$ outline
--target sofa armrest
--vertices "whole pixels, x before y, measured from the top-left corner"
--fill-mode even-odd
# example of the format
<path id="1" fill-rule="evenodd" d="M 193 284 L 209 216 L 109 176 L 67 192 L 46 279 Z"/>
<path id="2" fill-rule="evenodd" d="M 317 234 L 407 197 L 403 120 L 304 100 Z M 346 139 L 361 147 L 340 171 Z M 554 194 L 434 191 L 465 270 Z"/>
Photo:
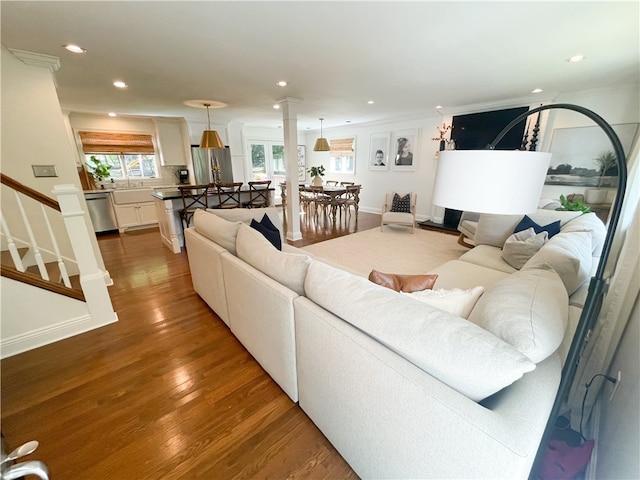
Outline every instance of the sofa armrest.
<path id="1" fill-rule="evenodd" d="M 560 366 L 556 355 L 546 360 L 519 381 L 480 404 L 473 401 L 439 381 L 360 331 L 304 297 L 299 297 L 294 302 L 295 312 L 299 399 L 302 408 L 358 474 L 364 478 L 524 478 L 528 476 L 555 397 L 560 375 Z"/>

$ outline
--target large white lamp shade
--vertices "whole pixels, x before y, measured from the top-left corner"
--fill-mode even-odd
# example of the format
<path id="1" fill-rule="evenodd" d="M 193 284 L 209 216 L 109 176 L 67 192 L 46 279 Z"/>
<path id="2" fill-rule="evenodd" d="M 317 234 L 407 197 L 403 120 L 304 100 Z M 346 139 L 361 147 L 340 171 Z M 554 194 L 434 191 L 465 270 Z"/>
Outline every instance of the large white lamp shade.
<path id="1" fill-rule="evenodd" d="M 482 150 L 462 150 L 458 151 L 441 151 L 439 155 L 433 199 L 435 205 L 458 210 L 498 214 L 522 214 L 534 212 L 537 208 L 551 157 L 551 153 L 541 152 Z"/>

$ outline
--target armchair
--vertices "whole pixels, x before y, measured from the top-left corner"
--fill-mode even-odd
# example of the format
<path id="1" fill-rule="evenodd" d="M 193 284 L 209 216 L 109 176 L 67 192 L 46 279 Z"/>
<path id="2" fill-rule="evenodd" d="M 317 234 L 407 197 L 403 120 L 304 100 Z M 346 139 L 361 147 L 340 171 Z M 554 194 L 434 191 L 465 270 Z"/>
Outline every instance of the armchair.
<path id="1" fill-rule="evenodd" d="M 381 231 L 384 231 L 384 226 L 392 224 L 410 226 L 412 234 L 415 230 L 415 220 L 416 212 L 417 194 L 409 192 L 410 196 L 410 205 L 409 212 L 401 211 L 393 211 L 398 209 L 394 207 L 393 202 L 396 192 L 388 192 L 385 196 L 385 200 L 382 208 L 381 227 Z M 407 195 L 406 191 L 405 193 L 396 193 L 400 198 Z"/>

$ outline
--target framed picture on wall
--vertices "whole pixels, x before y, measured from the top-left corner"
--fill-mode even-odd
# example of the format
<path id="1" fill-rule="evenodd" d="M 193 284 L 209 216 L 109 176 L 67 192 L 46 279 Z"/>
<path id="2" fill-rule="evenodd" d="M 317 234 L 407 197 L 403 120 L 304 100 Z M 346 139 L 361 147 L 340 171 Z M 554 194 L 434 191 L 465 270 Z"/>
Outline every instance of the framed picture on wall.
<path id="1" fill-rule="evenodd" d="M 617 169 L 615 155 L 610 141 L 601 128 L 597 126 L 589 127 L 559 128 L 554 130 L 549 150 L 552 156 L 545 182 L 546 185 L 560 185 L 588 187 L 611 187 L 617 185 Z M 618 136 L 624 149 L 627 156 L 638 130 L 638 123 L 612 125 L 613 129 Z"/>
<path id="2" fill-rule="evenodd" d="M 305 181 L 306 175 L 306 145 L 297 145 L 297 154 L 298 176 L 298 181 Z"/>
<path id="3" fill-rule="evenodd" d="M 375 171 L 387 171 L 389 168 L 389 159 L 390 133 L 382 133 L 378 134 L 372 134 L 370 139 L 369 160 L 369 169 Z"/>
<path id="4" fill-rule="evenodd" d="M 418 140 L 418 132 L 415 128 L 414 130 L 409 130 L 394 132 L 391 148 L 391 154 L 389 159 L 391 164 L 392 171 L 415 171 L 417 166 Z"/>

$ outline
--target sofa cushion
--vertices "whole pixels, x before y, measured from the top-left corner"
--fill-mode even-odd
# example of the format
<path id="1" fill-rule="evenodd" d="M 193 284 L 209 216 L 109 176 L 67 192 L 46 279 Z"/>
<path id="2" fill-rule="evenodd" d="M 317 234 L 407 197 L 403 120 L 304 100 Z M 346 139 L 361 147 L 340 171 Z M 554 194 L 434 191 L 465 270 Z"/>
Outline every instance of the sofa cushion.
<path id="1" fill-rule="evenodd" d="M 238 231 L 236 243 L 237 256 L 242 260 L 300 295 L 304 295 L 304 282 L 310 260 L 308 256 L 278 251 L 262 234 L 245 224 L 240 224 Z"/>
<path id="2" fill-rule="evenodd" d="M 306 297 L 357 328 L 431 375 L 470 398 L 477 401 L 487 397 L 516 381 L 525 373 L 534 369 L 535 365 L 511 346 L 494 335 L 462 318 L 375 284 L 362 277 L 355 276 L 320 262 L 312 261 L 305 282 Z"/>
<path id="3" fill-rule="evenodd" d="M 411 191 L 402 196 L 395 192 L 392 200 L 391 212 L 411 213 Z"/>
<path id="4" fill-rule="evenodd" d="M 513 234 L 506 240 L 501 252 L 501 257 L 514 268 L 521 269 L 530 258 L 545 244 L 548 239 L 548 233 L 545 229 L 537 234 L 533 226 Z"/>
<path id="5" fill-rule="evenodd" d="M 405 293 L 413 298 L 458 316 L 466 319 L 469 315 L 480 297 L 484 291 L 484 287 L 479 286 L 466 290 L 456 288 L 448 290 L 443 289 L 427 290 Z"/>
<path id="6" fill-rule="evenodd" d="M 591 254 L 592 250 L 591 234 L 587 232 L 562 232 L 548 241 L 538 252 L 527 261 L 523 268 L 537 268 L 542 264 L 549 264 L 559 275 L 569 295 L 573 294 L 590 276 L 593 258 Z"/>
<path id="7" fill-rule="evenodd" d="M 545 265 L 540 268 L 523 270 L 515 273 L 490 288 L 479 300 L 469 319 L 513 346 L 533 362 L 538 363 L 549 356 L 558 349 L 563 339 L 568 317 L 568 295 L 558 274 L 550 267 Z"/>
<path id="8" fill-rule="evenodd" d="M 517 270 L 502 258 L 502 252 L 500 248 L 487 245 L 477 245 L 477 246 L 469 250 L 459 257 L 459 260 L 465 262 L 470 263 L 506 273 L 512 273 Z M 479 283 L 483 285 L 485 283 Z"/>
<path id="9" fill-rule="evenodd" d="M 482 214 L 477 223 L 475 235 L 473 240 L 476 245 L 488 245 L 501 248 L 506 240 L 514 231 L 515 227 L 522 218 L 522 215 L 504 215 Z"/>
<path id="10" fill-rule="evenodd" d="M 282 250 L 282 244 L 281 239 L 280 232 L 276 226 L 270 221 L 268 216 L 264 214 L 260 222 L 258 222 L 254 219 L 251 220 L 250 226 L 259 232 L 278 250 Z"/>
<path id="11" fill-rule="evenodd" d="M 241 222 L 228 221 L 216 215 L 202 209 L 197 209 L 194 214 L 194 226 L 197 232 L 213 241 L 236 256 L 236 238 L 239 226 Z"/>
<path id="12" fill-rule="evenodd" d="M 372 282 L 398 292 L 412 292 L 421 291 L 427 289 L 432 289 L 435 282 L 438 276 L 437 274 L 419 275 L 412 275 L 392 274 L 380 272 L 374 269 L 371 272 L 368 278 Z"/>
<path id="13" fill-rule="evenodd" d="M 606 236 L 607 230 L 603 222 L 599 219 L 595 213 L 591 212 L 586 214 L 583 214 L 568 222 L 561 227 L 561 232 L 588 232 L 591 234 L 592 246 L 592 254 L 595 256 L 599 256 Z"/>
<path id="14" fill-rule="evenodd" d="M 207 209 L 207 211 L 215 214 L 222 218 L 233 222 L 240 221 L 248 225 L 249 225 L 252 219 L 259 221 L 263 218 L 264 214 L 266 214 L 274 225 L 279 229 L 281 236 L 282 244 L 286 243 L 286 239 L 283 232 L 282 221 L 278 213 L 278 209 L 274 207 L 266 207 L 264 208 L 244 208 L 222 209 Z"/>
<path id="15" fill-rule="evenodd" d="M 547 232 L 549 239 L 555 235 L 560 232 L 560 219 L 545 225 L 540 225 L 533 220 L 526 214 L 521 221 L 517 224 L 513 232 L 516 233 L 527 230 L 532 227 L 534 231 L 537 235 L 542 232 Z"/>

